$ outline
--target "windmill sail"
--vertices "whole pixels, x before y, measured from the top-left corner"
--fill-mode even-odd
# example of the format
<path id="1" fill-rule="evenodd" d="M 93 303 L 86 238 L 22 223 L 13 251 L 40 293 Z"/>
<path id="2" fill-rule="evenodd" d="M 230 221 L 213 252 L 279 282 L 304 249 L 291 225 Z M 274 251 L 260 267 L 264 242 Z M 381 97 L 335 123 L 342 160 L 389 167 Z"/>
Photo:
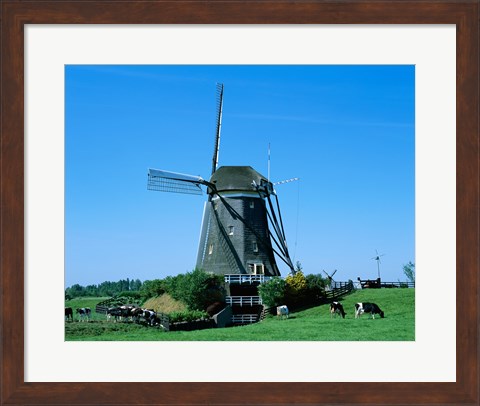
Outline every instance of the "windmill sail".
<path id="1" fill-rule="evenodd" d="M 218 165 L 219 152 L 220 142 L 221 126 L 223 106 L 223 94 L 224 88 L 223 84 L 217 84 L 217 101 L 216 124 L 216 128 L 214 150 L 212 162 L 212 169 L 211 173 L 213 174 L 217 169 Z"/>
<path id="2" fill-rule="evenodd" d="M 149 169 L 147 187 L 148 190 L 177 193 L 201 195 L 204 194 L 200 185 L 208 185 L 208 182 L 199 176 L 195 176 L 155 169 Z"/>

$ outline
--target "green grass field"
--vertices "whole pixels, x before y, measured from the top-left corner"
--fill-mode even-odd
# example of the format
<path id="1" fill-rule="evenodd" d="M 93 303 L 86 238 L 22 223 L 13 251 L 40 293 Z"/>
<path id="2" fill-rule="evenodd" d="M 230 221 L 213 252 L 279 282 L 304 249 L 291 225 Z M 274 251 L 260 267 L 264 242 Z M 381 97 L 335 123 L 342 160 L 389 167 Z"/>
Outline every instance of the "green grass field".
<path id="1" fill-rule="evenodd" d="M 289 319 L 279 320 L 276 316 L 270 317 L 259 323 L 231 328 L 202 330 L 186 332 L 164 332 L 159 329 L 128 323 L 107 323 L 104 316 L 95 314 L 92 323 L 65 323 L 65 337 L 67 341 L 211 341 L 413 341 L 415 337 L 415 289 L 373 289 L 358 291 L 346 296 L 341 300 L 347 314 L 345 319 L 330 317 L 328 304 L 296 312 L 291 312 Z M 367 314 L 358 319 L 354 319 L 354 303 L 363 301 L 376 302 L 385 313 L 385 318 L 376 317 L 373 321 Z M 77 299 L 82 305 L 77 307 L 89 306 L 93 309 L 101 298 Z M 66 304 L 76 308 L 76 301 L 72 300 Z M 86 304 L 90 299 L 94 304 Z"/>

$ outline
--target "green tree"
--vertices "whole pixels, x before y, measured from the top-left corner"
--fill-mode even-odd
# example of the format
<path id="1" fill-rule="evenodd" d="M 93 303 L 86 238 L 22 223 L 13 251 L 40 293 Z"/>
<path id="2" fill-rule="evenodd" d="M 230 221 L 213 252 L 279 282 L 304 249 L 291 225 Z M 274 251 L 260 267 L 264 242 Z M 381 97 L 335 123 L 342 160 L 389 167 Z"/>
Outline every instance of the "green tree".
<path id="1" fill-rule="evenodd" d="M 165 293 L 165 287 L 164 280 L 160 279 L 155 279 L 153 280 L 148 280 L 143 283 L 139 291 L 142 297 L 146 299 L 153 297 L 156 297 L 164 293 Z"/>
<path id="2" fill-rule="evenodd" d="M 329 282 L 319 274 L 307 274 L 306 277 L 308 296 L 313 300 L 319 299 L 319 298 L 324 296 L 325 288 Z"/>
<path id="3" fill-rule="evenodd" d="M 274 277 L 258 286 L 258 290 L 259 294 L 262 299 L 263 303 L 268 307 L 272 307 L 284 304 L 286 289 L 286 284 L 285 280 L 279 277 Z"/>
<path id="4" fill-rule="evenodd" d="M 403 267 L 403 272 L 407 278 L 409 282 L 415 282 L 415 264 L 410 261 L 405 265 Z"/>
<path id="5" fill-rule="evenodd" d="M 205 310 L 211 304 L 218 301 L 225 302 L 225 294 L 223 276 L 211 274 L 199 269 L 193 271 L 185 274 L 180 274 L 174 277 L 169 277 L 165 278 L 165 286 L 166 290 L 173 298 L 181 301 L 186 304 L 189 310 Z"/>

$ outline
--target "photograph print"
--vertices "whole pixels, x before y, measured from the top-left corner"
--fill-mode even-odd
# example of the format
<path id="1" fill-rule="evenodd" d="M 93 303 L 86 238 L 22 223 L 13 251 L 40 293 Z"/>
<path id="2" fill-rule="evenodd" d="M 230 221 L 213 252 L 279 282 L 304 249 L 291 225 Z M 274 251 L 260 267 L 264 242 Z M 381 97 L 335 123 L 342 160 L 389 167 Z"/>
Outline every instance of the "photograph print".
<path id="1" fill-rule="evenodd" d="M 415 65 L 65 65 L 65 341 L 415 341 Z"/>

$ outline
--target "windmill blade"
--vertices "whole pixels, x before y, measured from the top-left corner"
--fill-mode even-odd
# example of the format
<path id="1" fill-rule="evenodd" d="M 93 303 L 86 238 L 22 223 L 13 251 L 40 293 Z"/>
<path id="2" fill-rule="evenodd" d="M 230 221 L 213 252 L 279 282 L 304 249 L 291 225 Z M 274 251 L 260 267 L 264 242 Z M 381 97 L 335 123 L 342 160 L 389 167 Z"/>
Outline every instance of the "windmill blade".
<path id="1" fill-rule="evenodd" d="M 154 169 L 149 169 L 148 176 L 147 189 L 149 190 L 167 192 L 179 193 L 200 195 L 204 193 L 199 185 L 209 186 L 209 183 L 199 176 L 196 176 L 178 173 Z"/>
<path id="2" fill-rule="evenodd" d="M 332 275 L 331 275 L 324 270 L 322 270 L 325 274 L 329 280 L 333 280 L 333 275 L 334 275 L 336 271 L 332 273 Z"/>
<path id="3" fill-rule="evenodd" d="M 333 279 L 333 277 L 337 271 L 336 269 L 335 269 L 331 276 Z"/>
<path id="4" fill-rule="evenodd" d="M 288 180 L 278 181 L 273 183 L 274 186 L 283 184 L 292 182 L 297 181 L 300 179 L 296 177 L 295 178 L 287 179 Z"/>
<path id="5" fill-rule="evenodd" d="M 220 143 L 221 126 L 223 106 L 223 97 L 224 85 L 217 83 L 217 98 L 216 127 L 215 140 L 215 144 L 212 162 L 212 174 L 215 172 L 218 166 L 219 151 Z"/>

